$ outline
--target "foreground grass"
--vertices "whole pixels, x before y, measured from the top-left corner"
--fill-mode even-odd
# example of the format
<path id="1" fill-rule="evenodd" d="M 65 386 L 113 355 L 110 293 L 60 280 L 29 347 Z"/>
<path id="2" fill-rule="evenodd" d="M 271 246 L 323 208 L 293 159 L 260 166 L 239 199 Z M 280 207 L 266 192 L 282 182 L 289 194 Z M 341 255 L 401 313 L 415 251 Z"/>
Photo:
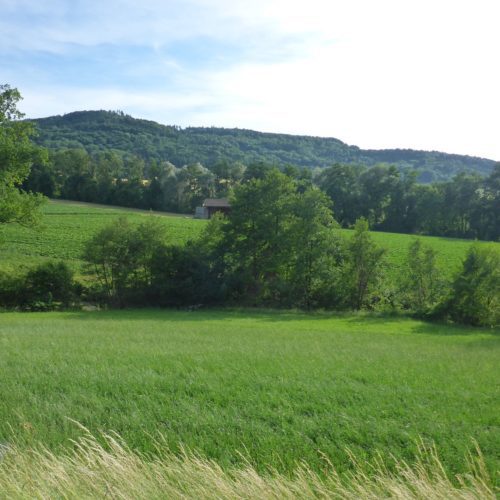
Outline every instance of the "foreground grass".
<path id="1" fill-rule="evenodd" d="M 347 447 L 361 460 L 373 461 L 379 453 L 388 464 L 393 460 L 413 462 L 418 454 L 417 439 L 437 444 L 444 467 L 451 474 L 466 473 L 469 468 L 464 458 L 475 440 L 483 451 L 487 468 L 493 476 L 500 468 L 499 385 L 500 335 L 498 331 L 434 325 L 408 319 L 355 315 L 332 316 L 320 314 L 221 311 L 195 312 L 154 310 L 83 313 L 7 313 L 0 315 L 0 443 L 13 443 L 29 449 L 41 441 L 51 450 L 59 451 L 83 434 L 68 418 L 76 420 L 94 433 L 110 430 L 118 432 L 128 445 L 143 452 L 155 452 L 155 436 L 160 435 L 170 450 L 177 454 L 183 445 L 227 468 L 248 463 L 261 473 L 271 468 L 289 474 L 302 459 L 315 471 L 322 471 L 326 456 L 340 473 L 352 469 Z"/>
<path id="2" fill-rule="evenodd" d="M 73 451 L 57 456 L 42 446 L 32 450 L 6 449 L 0 462 L 0 493 L 7 498 L 119 498 L 123 499 L 182 498 L 205 499 L 279 499 L 288 498 L 377 499 L 382 498 L 409 499 L 495 499 L 495 489 L 486 469 L 480 453 L 468 459 L 468 473 L 451 478 L 446 474 L 435 450 L 421 448 L 416 462 L 410 465 L 400 462 L 394 465 L 391 473 L 381 459 L 370 465 L 353 459 L 353 469 L 349 474 L 339 475 L 328 461 L 320 475 L 303 463 L 287 476 L 274 471 L 265 475 L 260 474 L 249 464 L 228 471 L 221 468 L 217 463 L 188 452 L 177 455 L 167 452 L 164 443 L 157 442 L 157 453 L 154 457 L 133 451 L 116 436 L 104 434 L 99 441 L 88 435 L 75 442 Z"/>

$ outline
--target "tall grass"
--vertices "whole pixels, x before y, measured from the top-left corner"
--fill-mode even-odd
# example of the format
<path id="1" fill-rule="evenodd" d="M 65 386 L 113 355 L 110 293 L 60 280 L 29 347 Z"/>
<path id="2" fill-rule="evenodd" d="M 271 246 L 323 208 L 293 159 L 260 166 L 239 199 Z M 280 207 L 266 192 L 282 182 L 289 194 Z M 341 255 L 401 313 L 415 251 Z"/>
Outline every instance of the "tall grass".
<path id="1" fill-rule="evenodd" d="M 399 462 L 389 469 L 381 458 L 371 464 L 364 464 L 352 457 L 353 471 L 340 476 L 326 460 L 323 474 L 316 473 L 305 464 L 298 465 L 293 474 L 284 475 L 272 470 L 267 475 L 259 474 L 250 464 L 227 471 L 215 462 L 184 450 L 181 454 L 173 455 L 161 440 L 155 441 L 158 453 L 153 456 L 133 451 L 115 434 L 102 434 L 98 439 L 89 433 L 74 443 L 73 450 L 58 456 L 42 446 L 25 451 L 15 446 L 3 449 L 0 454 L 0 498 L 117 498 L 124 499 L 153 498 L 254 499 L 313 498 L 372 499 L 385 498 L 408 499 L 495 499 L 495 488 L 486 470 L 479 448 L 468 460 L 469 472 L 451 478 L 446 474 L 435 449 L 421 446 L 417 461 L 412 464 Z"/>

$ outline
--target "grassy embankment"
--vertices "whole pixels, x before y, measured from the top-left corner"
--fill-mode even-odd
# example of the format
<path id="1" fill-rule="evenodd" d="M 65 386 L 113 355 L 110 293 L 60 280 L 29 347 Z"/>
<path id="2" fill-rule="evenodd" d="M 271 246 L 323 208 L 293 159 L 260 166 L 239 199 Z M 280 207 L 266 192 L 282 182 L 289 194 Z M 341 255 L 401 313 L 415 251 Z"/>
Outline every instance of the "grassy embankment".
<path id="1" fill-rule="evenodd" d="M 146 211 L 118 208 L 112 208 L 101 205 L 57 201 L 49 203 L 44 209 L 45 215 L 42 226 L 35 230 L 12 225 L 4 228 L 0 231 L 0 271 L 17 272 L 47 260 L 64 260 L 78 272 L 81 268 L 81 255 L 84 243 L 101 228 L 121 216 L 126 216 L 132 220 L 139 221 L 150 214 Z M 472 242 L 467 240 L 432 237 L 421 237 L 424 242 L 436 250 L 438 265 L 448 277 L 455 271 Z M 376 242 L 387 249 L 388 272 L 395 276 L 399 273 L 407 253 L 408 246 L 414 237 L 410 235 L 374 232 L 373 236 Z M 199 234 L 206 222 L 181 215 L 156 213 L 167 227 L 170 243 L 182 243 Z M 479 244 L 500 248 L 500 244 L 482 242 Z M 342 234 L 349 237 L 353 231 L 342 230 Z"/>

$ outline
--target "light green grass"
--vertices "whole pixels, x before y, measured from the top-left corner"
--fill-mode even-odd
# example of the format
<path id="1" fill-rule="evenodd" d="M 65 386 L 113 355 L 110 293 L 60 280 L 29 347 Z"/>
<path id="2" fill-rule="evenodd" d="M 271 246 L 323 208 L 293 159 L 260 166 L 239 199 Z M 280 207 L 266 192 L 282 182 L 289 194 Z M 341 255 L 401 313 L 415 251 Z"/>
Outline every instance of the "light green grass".
<path id="1" fill-rule="evenodd" d="M 465 456 L 475 439 L 484 453 L 490 473 L 500 469 L 499 387 L 500 331 L 436 325 L 408 319 L 355 315 L 328 316 L 296 313 L 216 311 L 202 312 L 145 310 L 85 313 L 8 313 L 0 314 L 0 443 L 14 439 L 26 446 L 41 442 L 52 449 L 69 445 L 68 439 L 80 436 L 82 431 L 67 418 L 75 419 L 93 432 L 112 430 L 118 432 L 132 448 L 152 452 L 154 437 L 161 433 L 170 449 L 177 451 L 180 443 L 226 466 L 242 464 L 241 452 L 259 471 L 271 466 L 282 472 L 293 470 L 301 459 L 318 472 L 322 470 L 324 453 L 340 471 L 350 468 L 346 446 L 360 459 L 373 459 L 377 451 L 390 463 L 390 456 L 411 461 L 415 458 L 417 438 L 435 443 L 447 470 L 456 473 L 466 471 Z"/>

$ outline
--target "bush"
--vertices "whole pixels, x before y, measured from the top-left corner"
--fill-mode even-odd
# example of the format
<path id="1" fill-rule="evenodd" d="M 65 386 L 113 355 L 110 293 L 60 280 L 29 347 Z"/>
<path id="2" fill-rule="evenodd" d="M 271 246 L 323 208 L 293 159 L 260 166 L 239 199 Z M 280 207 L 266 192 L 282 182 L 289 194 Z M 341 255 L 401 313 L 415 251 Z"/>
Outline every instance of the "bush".
<path id="1" fill-rule="evenodd" d="M 0 276 L 0 306 L 7 308 L 19 308 L 34 311 L 42 311 L 68 307 L 75 304 L 78 300 L 81 293 L 81 286 L 75 283 L 73 276 L 73 272 L 63 261 L 55 263 L 51 262 L 43 263 L 28 271 L 25 276 L 18 276 L 4 275 Z"/>
<path id="2" fill-rule="evenodd" d="M 22 294 L 24 287 L 24 281 L 23 277 L 13 276 L 5 274 L 0 274 L 0 307 L 9 309 L 14 308 L 19 305 L 20 298 Z"/>
<path id="3" fill-rule="evenodd" d="M 103 228 L 91 239 L 86 244 L 83 257 L 88 263 L 88 271 L 96 276 L 102 292 L 101 298 L 105 296 L 108 303 L 123 307 L 127 305 L 137 305 L 145 303 L 148 289 L 151 285 L 152 279 L 152 272 L 151 268 L 153 256 L 165 245 L 166 236 L 164 227 L 155 219 L 148 219 L 140 224 L 133 224 L 123 217 L 119 220 Z"/>
<path id="4" fill-rule="evenodd" d="M 480 248 L 474 244 L 469 250 L 463 263 L 462 268 L 453 281 L 451 296 L 445 301 L 441 309 L 442 314 L 459 323 L 482 326 L 493 326 L 500 325 L 500 253 L 490 249 Z"/>
<path id="5" fill-rule="evenodd" d="M 56 263 L 50 262 L 42 264 L 35 268 L 29 271 L 24 279 L 24 288 L 20 297 L 20 303 L 26 308 L 32 310 L 50 310 L 59 307 L 67 307 L 74 303 L 77 297 L 77 293 L 76 285 L 73 278 L 73 272 L 62 260 Z"/>

